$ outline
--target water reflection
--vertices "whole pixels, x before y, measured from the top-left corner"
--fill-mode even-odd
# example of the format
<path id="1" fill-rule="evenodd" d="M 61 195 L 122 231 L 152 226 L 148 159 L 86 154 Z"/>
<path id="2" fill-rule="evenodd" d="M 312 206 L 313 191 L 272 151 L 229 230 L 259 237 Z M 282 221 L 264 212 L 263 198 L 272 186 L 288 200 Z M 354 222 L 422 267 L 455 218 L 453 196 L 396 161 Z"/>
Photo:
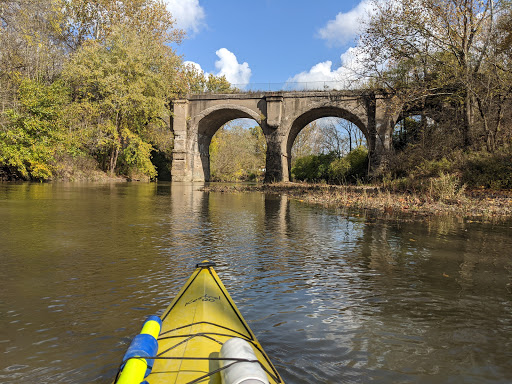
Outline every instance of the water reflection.
<path id="1" fill-rule="evenodd" d="M 217 271 L 287 383 L 392 382 L 504 382 L 512 380 L 511 345 L 512 328 L 511 281 L 512 273 L 510 225 L 485 225 L 454 219 L 411 223 L 395 222 L 338 214 L 279 196 L 254 193 L 226 194 L 199 192 L 200 184 L 0 184 L 0 321 L 0 344 L 5 348 L 0 359 L 0 382 L 110 382 L 130 339 L 139 329 L 144 316 L 162 311 L 190 274 L 196 262 L 206 259 L 217 261 Z"/>

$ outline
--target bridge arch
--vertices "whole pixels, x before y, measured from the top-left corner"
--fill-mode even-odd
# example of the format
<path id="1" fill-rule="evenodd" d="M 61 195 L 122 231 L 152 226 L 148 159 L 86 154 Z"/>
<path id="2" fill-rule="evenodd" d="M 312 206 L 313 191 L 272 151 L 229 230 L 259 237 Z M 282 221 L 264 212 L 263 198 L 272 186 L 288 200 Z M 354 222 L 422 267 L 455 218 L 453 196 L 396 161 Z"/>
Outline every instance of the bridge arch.
<path id="1" fill-rule="evenodd" d="M 197 133 L 197 141 L 194 140 L 190 149 L 195 155 L 193 163 L 193 180 L 200 180 L 209 181 L 210 177 L 210 157 L 209 148 L 213 135 L 225 124 L 233 120 L 244 118 L 255 120 L 257 124 L 261 126 L 261 115 L 251 109 L 241 105 L 221 104 L 206 109 L 194 117 L 190 123 L 190 130 Z"/>
<path id="2" fill-rule="evenodd" d="M 423 115 L 439 124 L 441 118 L 440 111 L 434 108 L 428 108 L 405 108 L 396 113 L 393 117 L 393 125 L 397 124 L 401 121 L 408 117 L 419 116 Z"/>
<path id="3" fill-rule="evenodd" d="M 401 131 L 406 127 L 404 125 L 408 118 L 411 118 L 418 123 L 423 123 L 423 129 L 431 129 L 441 122 L 438 111 L 428 108 L 421 109 L 415 108 L 411 108 L 409 109 L 405 109 L 396 114 L 392 122 L 392 128 L 391 145 L 394 150 L 402 149 L 408 141 L 407 137 L 411 132 L 405 130 Z M 418 134 L 420 132 L 413 132 L 413 138 L 414 134 Z"/>
<path id="4" fill-rule="evenodd" d="M 285 180 L 290 180 L 291 174 L 291 154 L 293 145 L 299 133 L 310 123 L 321 118 L 330 117 L 336 117 L 341 118 L 350 122 L 357 126 L 363 133 L 368 141 L 368 130 L 366 124 L 355 114 L 343 108 L 335 106 L 325 106 L 313 108 L 299 115 L 293 120 L 287 133 L 287 137 L 283 142 L 284 146 L 283 151 L 286 154 L 285 159 L 285 165 L 283 170 L 285 174 Z"/>
<path id="5" fill-rule="evenodd" d="M 173 181 L 208 181 L 209 171 L 209 144 L 214 133 L 226 122 L 240 118 L 248 118 L 257 122 L 264 133 L 267 145 L 265 181 L 289 181 L 289 173 L 291 148 L 298 134 L 308 123 L 323 117 L 339 117 L 351 122 L 357 126 L 366 137 L 372 161 L 370 166 L 376 169 L 389 151 L 395 115 L 395 100 L 388 95 L 355 91 L 324 91 L 256 92 L 233 94 L 213 94 L 191 95 L 186 98 L 172 101 L 170 129 L 174 135 L 174 143 L 171 175 Z"/>

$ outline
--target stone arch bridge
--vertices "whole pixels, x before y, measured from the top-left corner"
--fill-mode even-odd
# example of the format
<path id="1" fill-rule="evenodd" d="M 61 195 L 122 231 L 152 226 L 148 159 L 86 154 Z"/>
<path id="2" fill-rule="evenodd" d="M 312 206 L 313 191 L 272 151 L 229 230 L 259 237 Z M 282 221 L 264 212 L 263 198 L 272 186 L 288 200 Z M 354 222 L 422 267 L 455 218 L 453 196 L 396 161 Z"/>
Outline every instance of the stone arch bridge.
<path id="1" fill-rule="evenodd" d="M 209 145 L 214 134 L 222 125 L 234 119 L 243 118 L 253 119 L 262 128 L 267 144 L 265 181 L 290 181 L 291 149 L 294 141 L 300 131 L 310 122 L 323 117 L 341 117 L 353 123 L 365 134 L 370 154 L 370 166 L 373 170 L 380 164 L 383 157 L 390 150 L 393 128 L 399 116 L 394 110 L 392 100 L 384 95 L 361 91 L 295 91 L 293 92 L 272 92 L 229 94 L 206 94 L 190 96 L 186 99 L 176 100 L 172 103 L 172 113 L 171 128 L 175 135 L 172 168 L 171 173 L 173 181 L 208 181 L 210 176 Z"/>

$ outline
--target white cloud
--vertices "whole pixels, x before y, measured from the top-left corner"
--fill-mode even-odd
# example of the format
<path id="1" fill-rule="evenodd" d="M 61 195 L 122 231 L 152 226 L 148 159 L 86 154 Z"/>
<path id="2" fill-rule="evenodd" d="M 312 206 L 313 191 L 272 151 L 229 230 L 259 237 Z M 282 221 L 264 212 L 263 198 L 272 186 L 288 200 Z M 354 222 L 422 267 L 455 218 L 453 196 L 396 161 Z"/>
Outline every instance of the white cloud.
<path id="1" fill-rule="evenodd" d="M 364 54 L 361 48 L 357 47 L 351 47 L 340 56 L 341 66 L 336 69 L 332 68 L 333 64 L 332 61 L 327 61 L 316 64 L 308 71 L 302 72 L 288 79 L 287 82 L 289 88 L 310 89 L 348 89 L 359 86 L 362 80 L 361 75 L 364 71 L 362 60 Z"/>
<path id="2" fill-rule="evenodd" d="M 321 28 L 318 32 L 319 37 L 326 40 L 331 45 L 343 45 L 349 42 L 353 39 L 360 33 L 361 21 L 367 17 L 372 11 L 372 5 L 370 0 L 363 0 L 354 8 L 348 12 L 344 13 L 341 12 L 337 14 L 336 19 L 328 21 L 325 27 Z"/>
<path id="3" fill-rule="evenodd" d="M 198 0 L 164 0 L 167 5 L 167 8 L 176 21 L 176 27 L 185 30 L 194 34 L 198 33 L 200 28 L 204 25 L 205 11 L 200 5 Z"/>
<path id="4" fill-rule="evenodd" d="M 220 76 L 225 76 L 228 81 L 232 84 L 248 84 L 251 76 L 251 70 L 247 62 L 240 64 L 237 59 L 234 53 L 225 48 L 222 48 L 218 50 L 217 49 L 216 54 L 220 59 L 215 62 L 215 66 L 219 72 L 215 75 Z"/>

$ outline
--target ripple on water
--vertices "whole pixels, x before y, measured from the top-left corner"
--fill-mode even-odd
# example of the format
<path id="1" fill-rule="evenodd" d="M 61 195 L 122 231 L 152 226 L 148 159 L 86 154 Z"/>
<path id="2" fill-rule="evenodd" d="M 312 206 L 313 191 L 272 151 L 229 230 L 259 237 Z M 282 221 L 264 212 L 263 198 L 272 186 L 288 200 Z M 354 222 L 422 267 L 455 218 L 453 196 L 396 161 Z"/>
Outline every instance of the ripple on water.
<path id="1" fill-rule="evenodd" d="M 0 305 L 3 353 L 0 358 L 0 379 L 1 383 L 36 382 L 110 383 L 126 349 L 147 314 L 161 314 L 189 276 L 198 260 L 211 259 L 217 263 L 217 271 L 239 308 L 287 383 L 392 382 L 512 382 L 512 304 L 509 285 L 512 277 L 512 263 L 508 257 L 512 239 L 509 227 L 477 226 L 454 222 L 394 223 L 335 215 L 332 211 L 293 202 L 282 196 L 205 194 L 185 185 L 133 185 L 9 186 L 3 195 L 13 194 L 18 203 L 4 206 L 0 218 Z"/>

